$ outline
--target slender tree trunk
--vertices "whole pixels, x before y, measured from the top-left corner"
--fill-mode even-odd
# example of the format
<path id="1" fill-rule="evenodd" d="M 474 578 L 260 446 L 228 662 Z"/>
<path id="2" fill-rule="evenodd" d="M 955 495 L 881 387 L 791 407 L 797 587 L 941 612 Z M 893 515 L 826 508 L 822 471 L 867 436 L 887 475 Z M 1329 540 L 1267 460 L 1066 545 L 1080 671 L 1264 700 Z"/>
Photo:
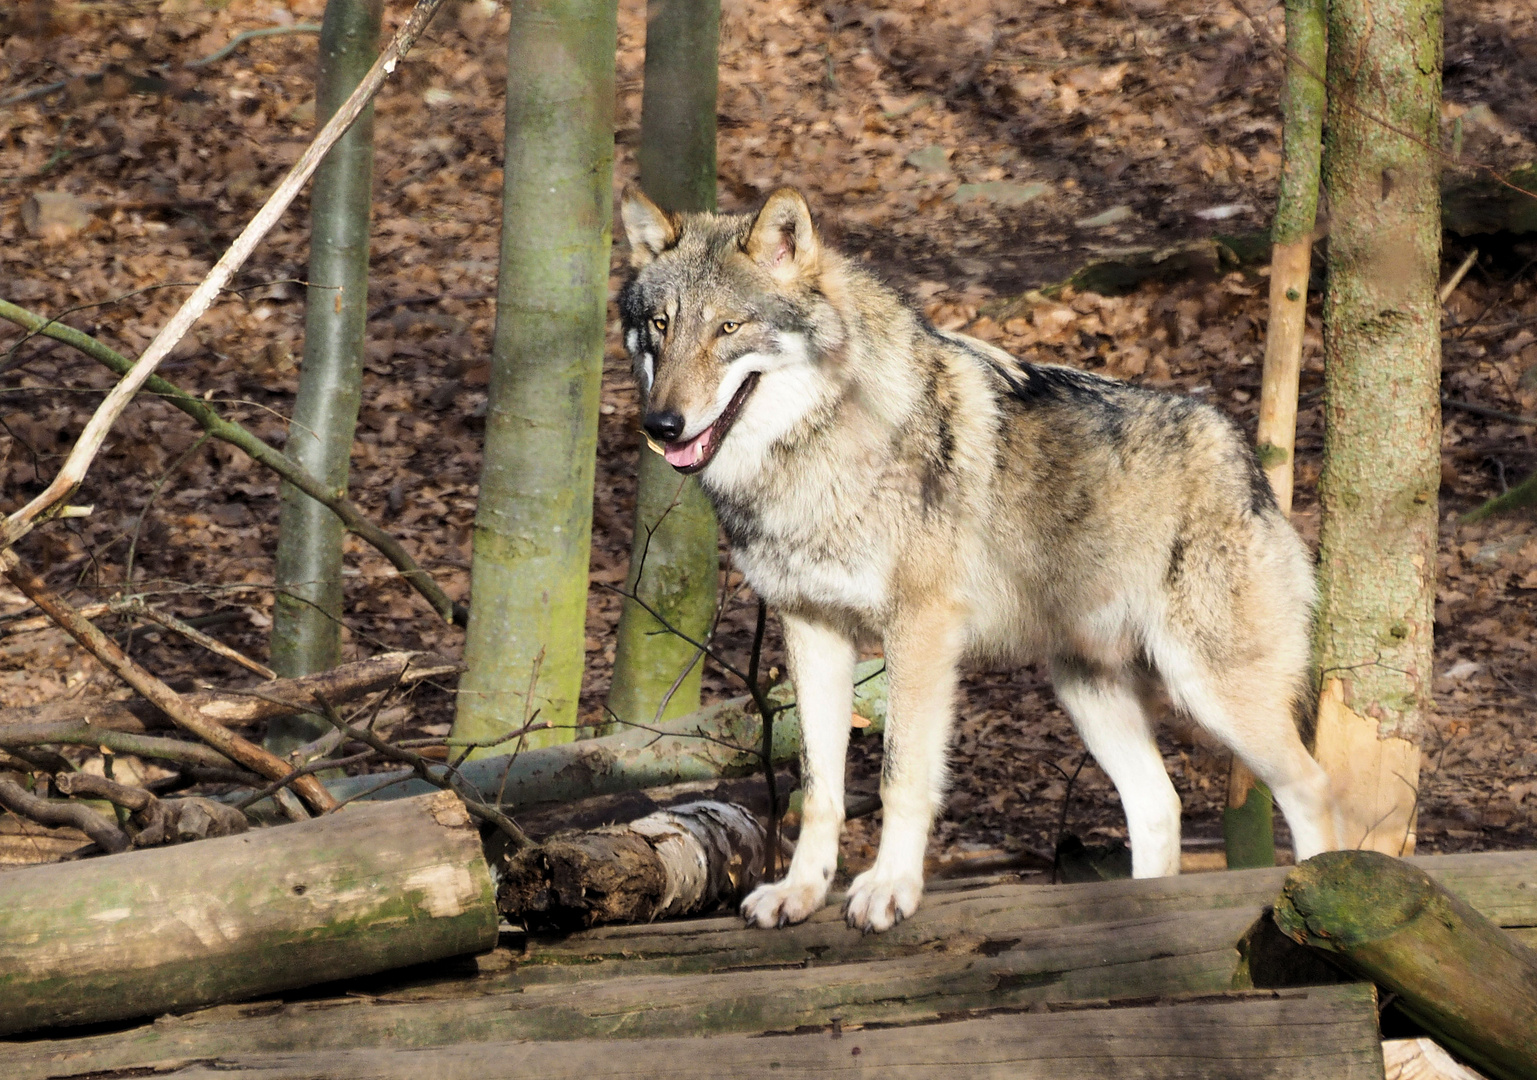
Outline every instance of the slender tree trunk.
<path id="1" fill-rule="evenodd" d="M 373 145 L 373 109 L 370 105 L 327 155 L 315 174 L 311 205 L 311 246 L 303 364 L 286 453 L 331 488 L 345 491 L 359 404 L 366 319 Z M 277 589 L 271 640 L 271 663 L 280 676 L 295 677 L 333 668 L 341 661 L 343 523 L 329 508 L 286 483 L 281 488 L 282 505 L 276 572 Z M 327 0 L 320 43 L 317 82 L 317 124 L 323 124 L 354 90 L 377 57 L 383 0 Z M 273 723 L 267 737 L 268 745 L 282 751 L 316 736 L 320 729 L 308 718 L 293 717 Z"/>
<path id="2" fill-rule="evenodd" d="M 1433 614 L 1440 448 L 1438 276 L 1441 234 L 1437 154 L 1442 54 L 1440 0 L 1332 0 L 1329 13 L 1329 112 L 1323 171 L 1332 219 L 1324 313 L 1326 393 L 1320 565 L 1321 604 L 1316 629 L 1322 687 L 1316 753 L 1333 779 L 1345 822 L 1341 845 L 1404 854 L 1413 852 L 1421 734 L 1431 702 Z"/>
<path id="3" fill-rule="evenodd" d="M 716 110 L 718 75 L 719 0 L 649 0 L 639 159 L 642 187 L 659 206 L 670 211 L 714 210 L 716 205 Z M 717 527 L 713 511 L 694 478 L 681 476 L 641 441 L 631 573 L 626 586 L 681 633 L 702 642 L 713 620 L 718 584 Z M 646 723 L 685 714 L 699 708 L 702 663 L 695 648 L 665 629 L 637 603 L 626 601 L 621 614 L 608 707 L 617 720 Z"/>
<path id="4" fill-rule="evenodd" d="M 504 196 L 498 302 L 472 575 L 472 601 L 454 736 L 482 741 L 523 725 L 526 708 L 558 727 L 528 737 L 526 746 L 569 740 L 573 735 L 582 676 L 598 407 L 604 340 L 611 230 L 614 81 L 617 17 L 615 1 L 526 0 L 513 6 L 509 38 Z"/>
<path id="5" fill-rule="evenodd" d="M 1326 103 L 1323 76 L 1327 54 L 1326 0 L 1289 0 L 1286 6 L 1286 42 L 1288 53 L 1283 91 L 1283 161 L 1273 226 L 1269 310 L 1256 451 L 1283 513 L 1291 513 L 1297 402 L 1312 245 L 1318 200 L 1322 126 Z M 1230 768 L 1228 802 L 1223 821 L 1229 868 L 1275 865 L 1272 795 L 1236 757 Z"/>

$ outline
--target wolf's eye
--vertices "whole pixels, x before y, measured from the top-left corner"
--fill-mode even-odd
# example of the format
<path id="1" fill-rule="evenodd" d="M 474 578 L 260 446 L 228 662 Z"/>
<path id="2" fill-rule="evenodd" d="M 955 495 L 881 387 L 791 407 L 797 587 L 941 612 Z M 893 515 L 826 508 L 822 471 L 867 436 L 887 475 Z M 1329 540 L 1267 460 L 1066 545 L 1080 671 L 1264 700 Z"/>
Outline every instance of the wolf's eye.
<path id="1" fill-rule="evenodd" d="M 668 318 L 664 315 L 657 315 L 652 318 L 651 322 L 657 332 L 665 334 L 668 324 Z"/>
<path id="2" fill-rule="evenodd" d="M 740 328 L 741 323 L 737 321 L 724 321 L 720 327 L 720 332 L 727 335 L 735 333 Z"/>

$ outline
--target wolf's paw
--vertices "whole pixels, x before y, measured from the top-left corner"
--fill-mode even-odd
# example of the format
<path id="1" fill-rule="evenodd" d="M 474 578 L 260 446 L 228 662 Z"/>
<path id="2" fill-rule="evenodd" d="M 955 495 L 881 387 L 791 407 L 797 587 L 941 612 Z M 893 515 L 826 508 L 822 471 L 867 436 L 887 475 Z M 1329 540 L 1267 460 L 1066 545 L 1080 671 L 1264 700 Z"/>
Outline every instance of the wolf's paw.
<path id="1" fill-rule="evenodd" d="M 788 878 L 776 883 L 760 885 L 742 903 L 740 913 L 747 923 L 762 928 L 772 928 L 802 922 L 822 907 L 826 896 L 827 887 L 825 883 L 801 882 Z"/>
<path id="2" fill-rule="evenodd" d="M 916 910 L 923 891 L 922 876 L 906 876 L 883 871 L 878 865 L 854 879 L 843 910 L 848 925 L 867 933 L 885 931 L 912 914 Z"/>

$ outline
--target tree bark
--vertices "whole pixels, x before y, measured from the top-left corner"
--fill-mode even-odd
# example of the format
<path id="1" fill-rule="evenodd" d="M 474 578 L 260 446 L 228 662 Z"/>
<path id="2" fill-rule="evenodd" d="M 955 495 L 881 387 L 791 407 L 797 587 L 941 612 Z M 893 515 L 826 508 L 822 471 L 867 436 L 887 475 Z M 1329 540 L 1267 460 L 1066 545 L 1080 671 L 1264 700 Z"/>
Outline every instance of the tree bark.
<path id="1" fill-rule="evenodd" d="M 23 869 L 0 874 L 0 1034 L 161 1014 L 492 948 L 498 918 L 479 836 L 461 802 L 449 793 L 358 808 L 298 824 L 170 848 L 148 849 L 107 858 Z"/>
<path id="2" fill-rule="evenodd" d="M 641 186 L 658 205 L 667 211 L 702 211 L 716 208 L 716 119 L 718 74 L 719 0 L 649 0 L 639 156 Z M 678 474 L 640 439 L 635 522 L 628 589 L 683 635 L 703 643 L 714 618 L 718 585 L 717 526 L 713 510 L 695 479 Z M 650 723 L 687 714 L 699 708 L 703 661 L 695 647 L 671 632 L 634 601 L 625 600 L 617 632 L 613 677 L 606 704 L 617 721 Z"/>
<path id="3" fill-rule="evenodd" d="M 851 1020 L 826 1015 L 808 1031 L 743 1034 L 701 1039 L 686 1031 L 668 1038 L 494 1043 L 415 1050 L 373 1047 L 320 1053 L 285 1051 L 220 1051 L 217 1062 L 192 1061 L 175 1070 L 154 1073 L 179 1080 L 278 1080 L 282 1078 L 412 1080 L 426 1075 L 447 1080 L 497 1080 L 534 1076 L 556 1080 L 657 1076 L 691 1080 L 776 1076 L 978 1076 L 1042 1080 L 1100 1080 L 1108 1076 L 1164 1080 L 1246 1080 L 1259 1075 L 1276 1080 L 1382 1080 L 1383 1062 L 1377 1029 L 1375 996 L 1369 986 L 1357 985 L 1263 994 L 1229 995 L 1210 1000 L 1034 1013 L 1012 1013 L 888 1028 L 858 1028 Z"/>
<path id="4" fill-rule="evenodd" d="M 509 38 L 503 219 L 496 323 L 472 573 L 472 601 L 454 737 L 484 742 L 521 727 L 534 710 L 555 728 L 526 737 L 524 748 L 572 739 L 582 676 L 598 407 L 604 342 L 611 231 L 614 83 L 617 18 L 615 1 L 531 0 L 513 7 Z"/>
<path id="5" fill-rule="evenodd" d="M 1537 1074 L 1537 952 L 1523 945 L 1415 867 L 1375 851 L 1328 852 L 1302 863 L 1289 874 L 1274 913 L 1277 925 L 1297 942 L 1328 952 L 1348 969 L 1396 994 L 1395 1005 L 1436 1039 L 1496 1080 L 1528 1080 Z"/>
<path id="6" fill-rule="evenodd" d="M 361 395 L 362 367 L 366 330 L 373 146 L 373 108 L 371 104 L 325 157 L 313 181 L 304 358 L 285 453 L 332 489 L 345 492 Z M 283 484 L 271 646 L 271 665 L 280 675 L 294 677 L 334 668 L 341 662 L 343 524 L 329 509 L 288 484 Z M 350 95 L 377 57 L 383 0 L 328 0 L 321 31 L 316 89 L 317 123 L 323 124 Z M 276 719 L 268 728 L 266 746 L 281 754 L 320 735 L 326 726 L 302 714 Z"/>
<path id="7" fill-rule="evenodd" d="M 761 774 L 762 723 L 747 697 L 710 705 L 691 715 L 656 726 L 632 727 L 615 735 L 471 761 L 460 768 L 460 774 L 489 803 L 514 808 L 687 782 Z M 872 721 L 862 735 L 880 734 L 886 716 L 886 683 L 880 659 L 856 667 L 855 712 Z M 799 760 L 800 732 L 793 708 L 776 716 L 772 760 L 777 764 Z M 348 778 L 328 782 L 327 787 L 339 800 L 367 791 L 392 776 L 406 778 L 408 772 Z M 378 798 L 397 798 L 432 790 L 423 781 L 403 778 L 401 783 L 378 791 Z M 787 684 L 775 689 L 773 700 L 784 701 L 791 695 Z"/>
<path id="8" fill-rule="evenodd" d="M 764 828 L 748 809 L 730 803 L 699 801 L 656 812 L 628 823 L 559 835 L 507 858 L 496 897 L 502 915 L 531 927 L 562 929 L 584 928 L 602 923 L 644 922 L 712 911 L 723 906 L 734 906 L 760 879 L 767 839 Z"/>
<path id="9" fill-rule="evenodd" d="M 1257 455 L 1283 513 L 1291 512 L 1297 403 L 1313 235 L 1318 200 L 1322 125 L 1326 106 L 1324 85 L 1319 79 L 1327 63 L 1326 0 L 1292 0 L 1286 6 L 1287 58 L 1282 95 L 1283 119 L 1282 165 L 1276 213 L 1273 220 L 1269 309 L 1257 435 Z M 1275 865 L 1272 795 L 1235 756 L 1231 764 L 1223 826 L 1229 868 Z"/>
<path id="10" fill-rule="evenodd" d="M 1421 734 L 1431 702 L 1433 612 L 1440 466 L 1440 312 L 1437 295 L 1441 230 L 1436 152 L 1441 91 L 1441 6 L 1438 0 L 1340 0 L 1330 5 L 1328 77 L 1331 89 L 1323 171 L 1331 208 L 1328 284 L 1324 301 L 1325 403 L 1324 465 L 1319 484 L 1322 518 L 1319 575 L 1321 602 L 1315 630 L 1322 684 L 1316 754 L 1333 779 L 1346 830 L 1339 843 L 1397 854 L 1413 853 Z M 1367 117 L 1387 119 L 1398 132 Z"/>

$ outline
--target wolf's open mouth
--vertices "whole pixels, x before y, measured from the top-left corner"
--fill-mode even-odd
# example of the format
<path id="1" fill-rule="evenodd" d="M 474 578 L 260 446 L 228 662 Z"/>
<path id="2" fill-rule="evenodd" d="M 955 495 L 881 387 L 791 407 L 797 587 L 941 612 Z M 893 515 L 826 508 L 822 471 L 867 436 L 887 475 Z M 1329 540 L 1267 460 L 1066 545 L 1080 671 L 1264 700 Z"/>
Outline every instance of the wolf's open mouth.
<path id="1" fill-rule="evenodd" d="M 679 472 L 689 474 L 697 472 L 705 467 L 713 457 L 729 432 L 747 398 L 755 387 L 759 378 L 759 372 L 752 372 L 743 382 L 717 420 L 693 438 L 686 441 L 666 444 L 664 450 L 665 459 Z"/>

